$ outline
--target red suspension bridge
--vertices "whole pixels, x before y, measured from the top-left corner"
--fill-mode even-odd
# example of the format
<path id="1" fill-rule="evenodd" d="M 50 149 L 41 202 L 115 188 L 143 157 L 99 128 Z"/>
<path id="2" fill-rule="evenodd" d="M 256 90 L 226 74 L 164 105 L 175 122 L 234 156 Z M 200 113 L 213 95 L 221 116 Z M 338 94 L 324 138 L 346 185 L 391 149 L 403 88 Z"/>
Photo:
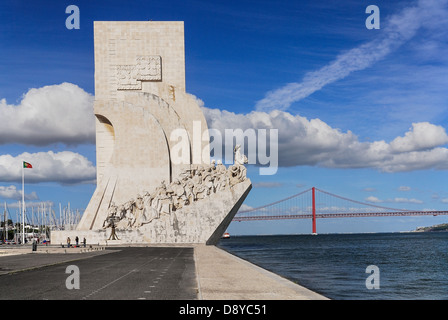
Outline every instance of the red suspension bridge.
<path id="1" fill-rule="evenodd" d="M 232 220 L 235 221 L 271 220 L 288 219 L 312 219 L 312 233 L 317 235 L 316 224 L 317 218 L 338 218 L 361 217 L 411 216 L 448 215 L 448 211 L 420 211 L 392 208 L 358 201 L 347 198 L 313 187 L 312 188 L 278 201 L 259 207 L 239 211 Z"/>

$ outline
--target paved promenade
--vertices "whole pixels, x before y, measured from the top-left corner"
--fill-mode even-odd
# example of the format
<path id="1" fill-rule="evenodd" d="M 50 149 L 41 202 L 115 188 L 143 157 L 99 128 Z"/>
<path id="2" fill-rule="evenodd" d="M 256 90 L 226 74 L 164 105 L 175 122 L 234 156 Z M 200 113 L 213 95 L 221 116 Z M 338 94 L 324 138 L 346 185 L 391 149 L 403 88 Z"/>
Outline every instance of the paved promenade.
<path id="1" fill-rule="evenodd" d="M 30 247 L 0 249 L 0 286 L 9 288 L 7 295 L 0 295 L 0 299 L 116 299 L 203 300 L 320 300 L 326 298 L 264 269 L 250 263 L 214 246 L 197 245 L 187 246 L 157 246 L 117 247 L 67 248 L 38 246 L 38 252 L 32 252 Z M 77 265 L 81 271 L 81 290 L 68 290 L 64 284 L 68 276 L 65 272 L 67 265 Z"/>
<path id="2" fill-rule="evenodd" d="M 197 273 L 200 290 L 200 298 L 207 300 L 305 300 L 321 300 L 326 298 L 316 293 L 275 274 L 235 256 L 219 248 L 212 246 L 199 245 L 195 247 L 195 257 Z"/>

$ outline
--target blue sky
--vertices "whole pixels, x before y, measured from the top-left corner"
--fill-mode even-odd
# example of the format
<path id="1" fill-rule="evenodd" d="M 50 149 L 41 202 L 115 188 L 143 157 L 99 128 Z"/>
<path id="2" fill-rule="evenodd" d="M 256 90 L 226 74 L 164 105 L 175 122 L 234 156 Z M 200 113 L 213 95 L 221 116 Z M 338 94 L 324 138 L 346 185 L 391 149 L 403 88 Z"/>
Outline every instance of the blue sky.
<path id="1" fill-rule="evenodd" d="M 448 164 L 448 89 L 448 3 L 442 0 L 408 1 L 196 1 L 15 1 L 0 3 L 0 202 L 6 202 L 12 207 L 21 196 L 20 170 L 15 165 L 23 153 L 29 153 L 28 160 L 40 169 L 25 172 L 29 177 L 25 193 L 30 202 L 48 201 L 81 209 L 85 208 L 95 188 L 95 151 L 91 109 L 94 93 L 93 21 L 134 20 L 185 21 L 186 90 L 203 101 L 205 114 L 210 128 L 279 129 L 279 169 L 275 175 L 261 176 L 256 165 L 249 165 L 248 172 L 254 186 L 244 205 L 254 207 L 284 198 L 313 186 L 357 200 L 392 207 L 420 210 L 428 209 L 445 210 L 448 204 L 447 176 Z M 371 232 L 411 230 L 419 226 L 446 222 L 446 217 L 431 217 L 332 219 L 318 221 L 318 232 Z M 310 221 L 289 220 L 283 221 L 232 223 L 228 230 L 234 234 L 310 233 Z M 68 30 L 65 26 L 66 6 L 76 4 L 80 11 L 80 30 Z M 380 30 L 365 28 L 366 6 L 376 4 L 380 10 Z"/>

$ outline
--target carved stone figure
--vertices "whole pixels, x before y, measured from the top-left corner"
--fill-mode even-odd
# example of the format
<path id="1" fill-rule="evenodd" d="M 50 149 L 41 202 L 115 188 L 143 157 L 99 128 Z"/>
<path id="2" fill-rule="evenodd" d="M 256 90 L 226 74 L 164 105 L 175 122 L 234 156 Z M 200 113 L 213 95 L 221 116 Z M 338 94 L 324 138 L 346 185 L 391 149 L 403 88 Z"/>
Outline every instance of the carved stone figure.
<path id="1" fill-rule="evenodd" d="M 145 215 L 144 208 L 144 204 L 143 199 L 141 195 L 139 195 L 138 194 L 137 199 L 134 204 L 134 212 L 135 222 L 132 226 L 139 227 L 147 220 Z"/>
<path id="2" fill-rule="evenodd" d="M 233 185 L 242 181 L 247 178 L 246 177 L 246 169 L 244 165 L 244 164 L 248 163 L 248 160 L 246 156 L 242 154 L 241 153 L 240 149 L 241 149 L 240 145 L 236 145 L 234 149 L 234 165 L 230 167 L 229 177 L 229 181 L 230 185 Z"/>
<path id="3" fill-rule="evenodd" d="M 176 212 L 195 202 L 198 202 L 213 194 L 223 192 L 228 187 L 230 188 L 235 185 L 242 182 L 246 179 L 246 169 L 244 164 L 247 163 L 247 157 L 241 154 L 240 147 L 238 144 L 234 149 L 235 157 L 235 164 L 227 169 L 219 159 L 216 166 L 213 160 L 209 166 L 194 166 L 189 170 L 185 170 L 180 173 L 179 177 L 169 184 L 164 181 L 156 188 L 152 195 L 147 191 L 144 196 L 137 195 L 136 200 L 132 199 L 118 207 L 114 205 L 110 210 L 108 217 L 112 216 L 116 216 L 119 221 L 116 225 L 118 230 L 139 228 L 144 225 L 160 219 L 162 215 L 169 215 L 169 221 L 171 226 L 179 224 Z M 106 219 L 104 228 L 110 227 Z M 162 228 L 160 225 L 156 228 Z"/>
<path id="4" fill-rule="evenodd" d="M 112 226 L 113 222 L 113 220 L 116 216 L 118 207 L 116 206 L 114 202 L 112 202 L 109 208 L 107 217 L 103 224 L 103 228 L 107 228 Z"/>
<path id="5" fill-rule="evenodd" d="M 176 179 L 172 185 L 173 195 L 173 209 L 176 210 L 182 208 L 185 203 L 187 198 L 186 198 L 184 186 L 181 183 L 179 179 Z"/>
<path id="6" fill-rule="evenodd" d="M 153 200 L 153 198 L 148 192 L 146 197 L 145 195 L 144 208 L 144 210 L 146 219 L 147 220 L 142 223 L 144 224 L 149 223 L 154 219 L 158 219 L 160 215 L 159 214 L 159 213 L 153 205 L 152 206 Z"/>
<path id="7" fill-rule="evenodd" d="M 234 160 L 235 164 L 242 165 L 243 165 L 249 162 L 246 156 L 240 153 L 242 152 L 240 151 L 241 147 L 240 145 L 236 145 L 234 149 Z"/>

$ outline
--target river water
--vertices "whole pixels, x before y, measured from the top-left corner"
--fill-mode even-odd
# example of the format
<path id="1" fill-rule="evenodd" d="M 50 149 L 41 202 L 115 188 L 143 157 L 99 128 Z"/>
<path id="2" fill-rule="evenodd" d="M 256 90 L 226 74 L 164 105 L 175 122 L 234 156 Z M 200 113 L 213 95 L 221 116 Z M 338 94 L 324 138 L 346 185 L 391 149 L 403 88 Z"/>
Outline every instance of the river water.
<path id="1" fill-rule="evenodd" d="M 413 299 L 435 300 L 448 299 L 448 232 L 430 233 L 394 233 L 297 235 L 247 236 L 234 236 L 220 241 L 218 246 L 227 251 L 332 299 L 359 299 L 363 300 L 378 299 L 382 300 Z"/>

